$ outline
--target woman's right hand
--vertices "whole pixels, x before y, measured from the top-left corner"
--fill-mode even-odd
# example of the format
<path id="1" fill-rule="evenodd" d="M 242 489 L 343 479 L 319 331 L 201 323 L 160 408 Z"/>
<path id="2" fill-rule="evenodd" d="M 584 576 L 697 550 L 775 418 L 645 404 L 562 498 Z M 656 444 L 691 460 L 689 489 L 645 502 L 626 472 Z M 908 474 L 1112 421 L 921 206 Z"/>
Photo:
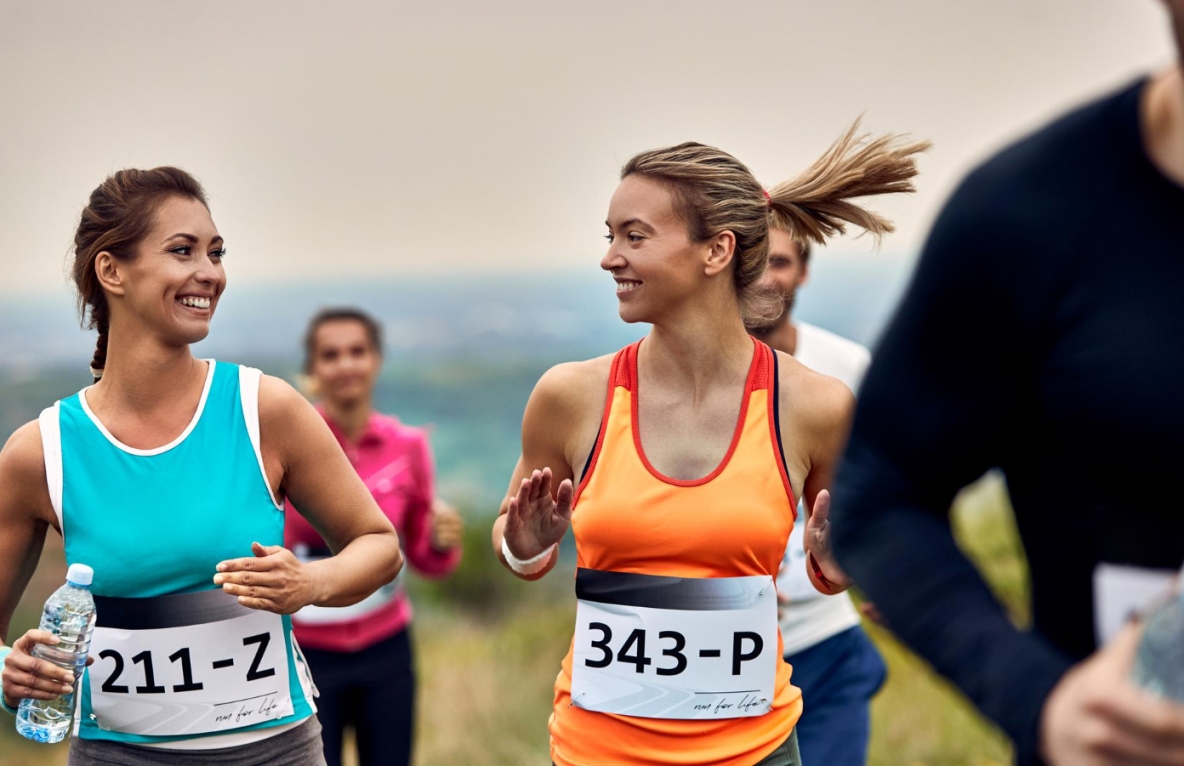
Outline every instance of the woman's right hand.
<path id="1" fill-rule="evenodd" d="M 1130 675 L 1141 636 L 1140 625 L 1129 624 L 1107 645 L 1067 672 L 1048 695 L 1040 716 L 1040 747 L 1043 758 L 1052 766 L 1166 766 L 1184 764 L 1184 705 L 1155 696 L 1135 686 Z"/>
<path id="2" fill-rule="evenodd" d="M 56 645 L 59 641 L 58 637 L 47 631 L 34 629 L 27 632 L 11 645 L 12 650 L 4 660 L 3 673 L 0 678 L 5 704 L 15 708 L 22 699 L 52 700 L 73 692 L 75 678 L 72 672 L 33 655 L 33 648 L 35 644 Z M 87 665 L 94 660 L 88 658 Z"/>
<path id="3" fill-rule="evenodd" d="M 534 470 L 529 478 L 523 479 L 516 495 L 510 498 L 503 535 L 508 548 L 516 558 L 524 560 L 536 557 L 560 541 L 570 524 L 574 491 L 572 481 L 566 478 L 560 483 L 556 495 L 552 496 L 552 470 L 548 467 L 541 470 Z"/>

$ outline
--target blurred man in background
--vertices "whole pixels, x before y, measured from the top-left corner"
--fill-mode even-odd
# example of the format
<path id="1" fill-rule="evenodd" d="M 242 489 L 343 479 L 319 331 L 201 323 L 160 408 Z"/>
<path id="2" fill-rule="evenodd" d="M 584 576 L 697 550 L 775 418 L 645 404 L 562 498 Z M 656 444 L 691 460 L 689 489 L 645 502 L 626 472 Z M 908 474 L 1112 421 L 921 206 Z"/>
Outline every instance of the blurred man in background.
<path id="1" fill-rule="evenodd" d="M 866 763 L 869 734 L 869 701 L 883 683 L 887 671 L 882 659 L 860 626 L 860 618 L 847 592 L 832 596 L 822 595 L 809 580 L 803 539 L 805 524 L 794 525 L 777 581 L 780 623 L 786 661 L 794 668 L 793 681 L 802 690 L 804 709 L 797 727 L 803 763 L 833 766 L 861 766 Z M 857 343 L 791 317 L 798 289 L 806 283 L 811 249 L 809 243 L 796 240 L 783 222 L 771 220 L 769 259 L 762 286 L 782 296 L 782 312 L 771 324 L 751 329 L 752 334 L 776 349 L 794 356 L 809 369 L 837 378 L 855 393 L 871 360 L 868 350 Z"/>
<path id="2" fill-rule="evenodd" d="M 973 172 L 949 201 L 927 242 L 911 286 L 881 344 L 862 390 L 851 441 L 834 491 L 833 540 L 840 561 L 903 639 L 960 687 L 1014 739 L 1020 764 L 1184 764 L 1184 708 L 1136 689 L 1128 679 L 1140 636 L 1136 625 L 1122 626 L 1123 616 L 1146 606 L 1184 557 L 1184 516 L 1178 501 L 1180 467 L 1184 458 L 1184 81 L 1179 64 L 1075 111 L 1004 151 Z M 956 492 L 994 466 L 1004 471 L 1031 569 L 1033 630 L 1017 631 L 954 542 L 946 514 Z M 1177 45 L 1184 51 L 1184 0 L 1170 0 Z"/>

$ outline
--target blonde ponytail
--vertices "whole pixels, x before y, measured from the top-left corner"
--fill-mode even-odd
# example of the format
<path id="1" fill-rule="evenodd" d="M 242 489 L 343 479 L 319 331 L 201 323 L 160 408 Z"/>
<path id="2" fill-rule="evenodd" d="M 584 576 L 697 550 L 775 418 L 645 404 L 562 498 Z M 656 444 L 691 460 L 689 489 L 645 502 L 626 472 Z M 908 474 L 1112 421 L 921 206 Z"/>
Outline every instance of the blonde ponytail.
<path id="1" fill-rule="evenodd" d="M 672 192 L 676 211 L 686 221 L 691 241 L 701 242 L 723 231 L 731 231 L 736 237 L 733 275 L 743 319 L 750 328 L 765 325 L 781 311 L 781 298 L 761 289 L 759 282 L 768 262 L 768 233 L 770 226 L 787 230 L 801 241 L 823 243 L 827 237 L 844 232 L 847 224 L 859 226 L 878 238 L 894 229 L 888 220 L 849 201 L 865 196 L 914 191 L 912 180 L 917 173 L 915 155 L 929 147 L 929 141 L 901 143 L 899 137 L 891 134 L 872 139 L 860 134 L 858 119 L 815 163 L 797 177 L 766 192 L 745 165 L 719 149 L 692 142 L 637 154 L 623 166 L 620 178 L 639 174 L 665 184 Z"/>
<path id="2" fill-rule="evenodd" d="M 850 201 L 858 198 L 886 194 L 915 192 L 912 180 L 917 174 L 915 155 L 929 148 L 930 141 L 903 142 L 900 136 L 887 134 L 872 139 L 869 134 L 859 134 L 860 121 L 856 120 L 822 156 L 796 177 L 775 186 L 769 192 L 770 225 L 786 230 L 802 241 L 823 244 L 829 237 L 845 233 L 847 224 L 858 226 L 874 236 L 878 244 L 883 235 L 894 230 L 892 223 L 881 216 Z"/>

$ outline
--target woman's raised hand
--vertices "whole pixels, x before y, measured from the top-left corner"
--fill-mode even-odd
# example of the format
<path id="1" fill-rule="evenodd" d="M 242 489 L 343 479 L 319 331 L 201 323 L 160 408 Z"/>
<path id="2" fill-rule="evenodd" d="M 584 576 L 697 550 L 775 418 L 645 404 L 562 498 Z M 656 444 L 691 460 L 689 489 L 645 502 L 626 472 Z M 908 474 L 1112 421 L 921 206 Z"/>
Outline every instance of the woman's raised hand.
<path id="1" fill-rule="evenodd" d="M 531 477 L 523 479 L 516 495 L 511 496 L 503 534 L 507 547 L 516 558 L 527 560 L 538 556 L 560 541 L 570 524 L 574 491 L 572 481 L 566 478 L 560 483 L 553 498 L 552 491 L 552 473 L 550 467 L 533 471 Z"/>
<path id="2" fill-rule="evenodd" d="M 807 555 L 807 565 L 811 579 L 819 591 L 831 595 L 844 591 L 853 583 L 835 560 L 830 543 L 829 515 L 830 497 L 828 490 L 823 489 L 817 494 L 807 522 L 804 542 Z"/>

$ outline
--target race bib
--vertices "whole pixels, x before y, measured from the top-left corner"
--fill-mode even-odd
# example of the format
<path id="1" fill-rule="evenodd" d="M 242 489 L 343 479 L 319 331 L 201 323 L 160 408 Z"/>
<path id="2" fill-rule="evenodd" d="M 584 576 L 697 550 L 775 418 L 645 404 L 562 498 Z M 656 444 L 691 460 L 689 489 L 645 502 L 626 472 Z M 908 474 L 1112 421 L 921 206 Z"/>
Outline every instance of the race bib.
<path id="1" fill-rule="evenodd" d="M 310 604 L 303 607 L 292 616 L 293 621 L 300 625 L 329 625 L 355 621 L 367 617 L 380 611 L 397 599 L 403 590 L 404 566 L 393 581 L 384 585 L 362 600 L 352 605 L 341 607 L 324 607 Z M 310 555 L 306 546 L 299 545 L 293 548 L 293 553 L 303 564 L 325 559 L 327 556 Z"/>
<path id="2" fill-rule="evenodd" d="M 719 719 L 765 715 L 772 707 L 779 650 L 775 592 L 772 577 L 683 578 L 579 569 L 576 584 L 578 601 L 572 672 L 572 704 L 585 710 L 649 718 L 676 719 Z"/>
<path id="3" fill-rule="evenodd" d="M 1108 643 L 1132 617 L 1141 614 L 1156 602 L 1156 600 L 1169 595 L 1177 570 L 1161 570 L 1102 562 L 1096 565 L 1093 574 L 1095 636 L 1099 645 Z"/>
<path id="4" fill-rule="evenodd" d="M 288 657 L 282 616 L 246 608 L 220 589 L 196 593 L 137 599 L 96 597 L 97 622 L 90 649 L 95 661 L 88 671 L 91 712 L 100 728 L 129 734 L 155 736 L 180 736 L 232 730 L 291 715 L 294 709 L 289 687 Z"/>

